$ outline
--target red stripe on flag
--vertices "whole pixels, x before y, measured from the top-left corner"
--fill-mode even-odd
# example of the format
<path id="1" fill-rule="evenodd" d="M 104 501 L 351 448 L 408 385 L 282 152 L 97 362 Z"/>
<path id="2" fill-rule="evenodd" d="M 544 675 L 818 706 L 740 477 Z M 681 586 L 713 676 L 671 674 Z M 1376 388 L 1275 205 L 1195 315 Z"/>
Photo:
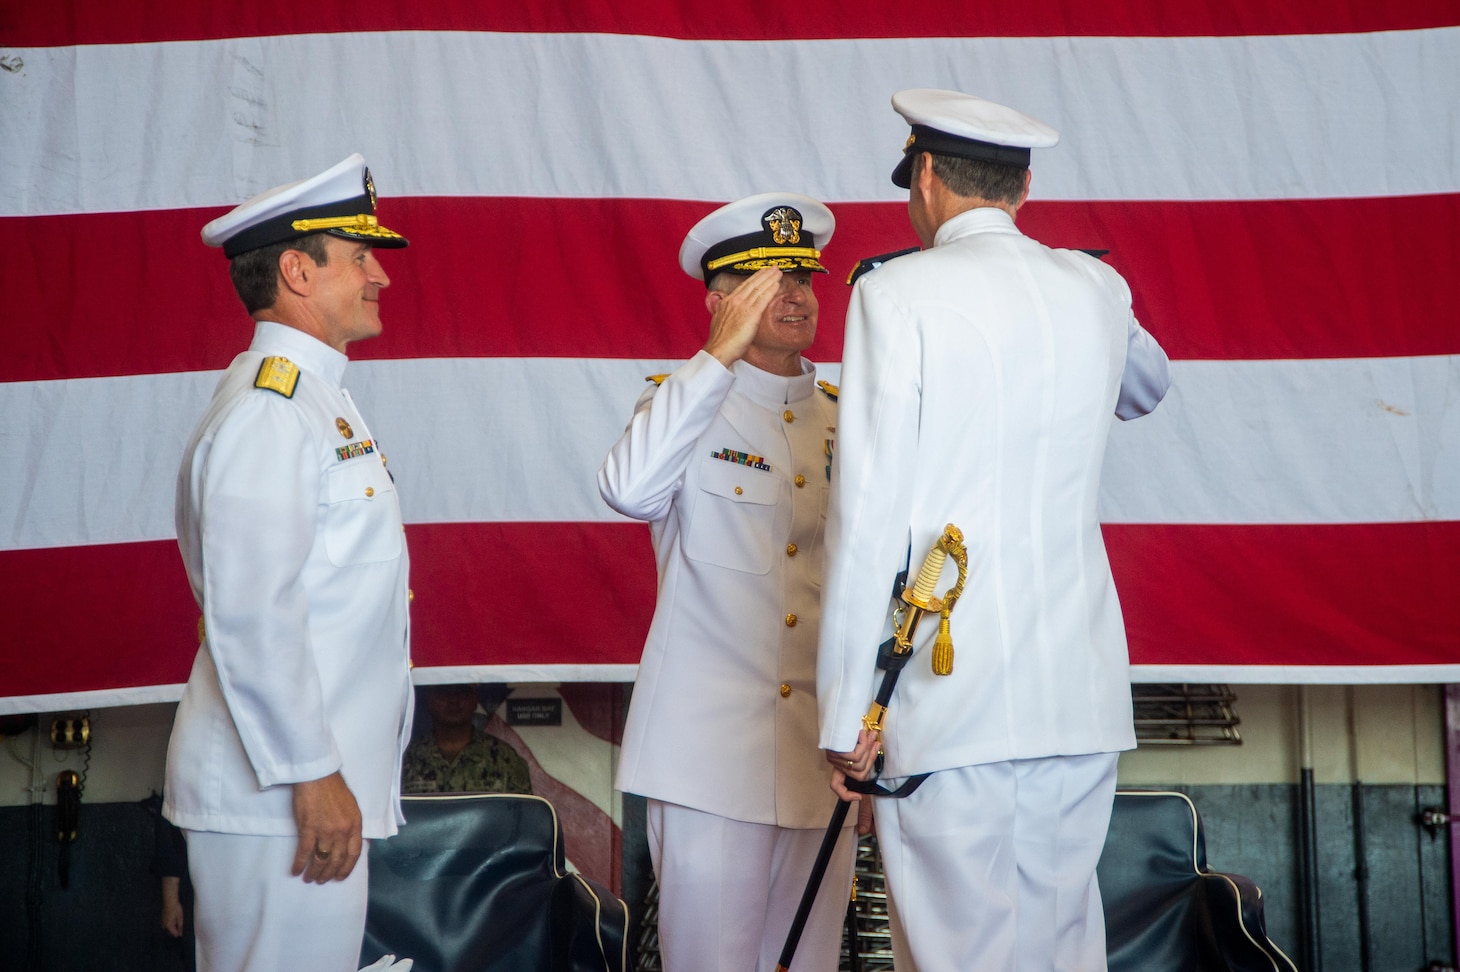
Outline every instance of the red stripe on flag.
<path id="1" fill-rule="evenodd" d="M 1460 664 L 1460 521 L 1350 525 L 1107 525 L 1104 530 L 1120 596 L 1134 664 L 1213 666 L 1278 665 L 1307 666 Z"/>
<path id="2" fill-rule="evenodd" d="M 1071 0 L 1038 3 L 897 5 L 873 0 L 800 0 L 793 4 L 734 5 L 705 0 L 636 0 L 628 5 L 604 0 L 546 3 L 468 3 L 404 4 L 389 0 L 312 0 L 308 3 L 211 4 L 187 0 L 122 4 L 100 0 L 75 0 L 69 3 L 11 3 L 0 20 L 0 32 L 8 47 L 198 40 L 269 35 L 397 30 L 447 30 L 643 34 L 689 39 L 770 40 L 782 38 L 1060 36 L 1190 36 L 1359 32 L 1435 27 L 1456 23 L 1454 0 L 1407 0 L 1402 5 L 1374 0 L 1335 3 L 1324 0 L 1297 0 L 1280 4 L 1243 0 L 1230 3 L 1171 3 L 1166 0 L 1132 0 L 1114 5 Z"/>
<path id="3" fill-rule="evenodd" d="M 503 523 L 416 524 L 407 527 L 411 561 L 413 657 L 418 665 L 439 666 L 538 664 L 637 664 L 652 615 L 656 586 L 654 560 L 647 527 L 637 523 Z"/>
<path id="4" fill-rule="evenodd" d="M 148 542 L 0 552 L 0 588 L 8 592 L 0 659 L 0 695 L 34 695 L 186 682 L 198 642 L 197 629 L 199 617 L 175 541 Z"/>
<path id="5" fill-rule="evenodd" d="M 1460 522 L 1326 526 L 1117 525 L 1104 528 L 1136 665 L 1248 666 L 1460 665 Z M 656 580 L 647 530 L 639 524 L 470 523 L 408 526 L 412 563 L 414 659 L 421 666 L 636 664 L 652 613 Z M 7 611 L 1 695 L 34 695 L 185 682 L 196 646 L 197 617 L 174 543 L 161 542 L 0 553 L 0 586 L 15 595 Z"/>
<path id="6" fill-rule="evenodd" d="M 1460 306 L 1460 278 L 1450 265 L 1460 233 L 1460 194 L 1372 199 L 1251 202 L 1031 203 L 1020 213 L 1021 228 L 1049 245 L 1104 248 L 1135 291 L 1137 314 L 1176 359 L 1241 359 L 1460 354 L 1460 329 L 1439 326 Z M 676 270 L 681 234 L 716 204 L 659 200 L 417 197 L 384 201 L 387 223 L 413 239 L 411 248 L 381 256 L 394 282 L 383 296 L 384 337 L 351 347 L 356 358 L 513 356 L 520 357 L 686 358 L 704 339 L 703 287 Z M 198 242 L 198 227 L 221 211 L 211 209 L 0 219 L 0 234 L 16 242 L 0 265 L 0 292 L 6 299 L 7 354 L 0 358 L 0 382 L 221 369 L 246 346 L 252 329 L 228 282 L 226 260 Z M 917 244 L 901 203 L 835 204 L 839 227 L 824 260 L 833 274 L 819 284 L 822 329 L 808 356 L 826 362 L 840 359 L 848 270 L 860 258 Z"/>
<path id="7" fill-rule="evenodd" d="M 412 563 L 412 654 L 417 665 L 637 664 L 653 608 L 656 575 L 646 527 L 639 524 L 514 523 L 416 524 L 407 527 Z M 197 609 L 174 541 L 152 542 L 0 552 L 0 589 L 8 591 L 0 695 L 35 695 L 186 682 L 197 647 Z"/>

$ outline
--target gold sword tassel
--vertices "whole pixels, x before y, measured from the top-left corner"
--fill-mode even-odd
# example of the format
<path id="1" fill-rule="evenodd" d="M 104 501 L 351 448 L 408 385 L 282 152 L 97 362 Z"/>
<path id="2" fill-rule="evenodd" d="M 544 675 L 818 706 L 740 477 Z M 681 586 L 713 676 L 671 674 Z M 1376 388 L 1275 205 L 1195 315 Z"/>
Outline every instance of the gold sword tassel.
<path id="1" fill-rule="evenodd" d="M 949 676 L 953 670 L 954 648 L 951 637 L 950 616 L 953 608 L 963 591 L 967 576 L 967 551 L 961 531 L 952 524 L 948 524 L 920 574 L 913 596 L 922 599 L 925 610 L 937 610 L 940 615 L 939 627 L 931 652 L 931 667 L 934 675 Z M 934 559 L 937 554 L 937 569 L 940 574 L 947 556 L 952 556 L 958 571 L 958 581 L 940 599 L 931 596 L 932 586 L 936 580 L 937 574 L 925 585 L 923 576 Z"/>
<path id="2" fill-rule="evenodd" d="M 913 650 L 912 639 L 917 626 L 926 612 L 940 613 L 939 631 L 932 650 L 932 666 L 935 674 L 948 675 L 952 672 L 953 648 L 949 625 L 950 613 L 963 591 L 967 575 L 967 552 L 962 532 L 951 522 L 927 555 L 912 587 L 905 589 L 901 597 L 907 609 L 899 608 L 894 617 L 894 654 L 905 655 Z M 950 554 L 958 570 L 958 579 L 940 600 L 933 592 Z M 880 735 L 884 727 L 886 707 L 874 701 L 862 721 L 865 728 Z"/>

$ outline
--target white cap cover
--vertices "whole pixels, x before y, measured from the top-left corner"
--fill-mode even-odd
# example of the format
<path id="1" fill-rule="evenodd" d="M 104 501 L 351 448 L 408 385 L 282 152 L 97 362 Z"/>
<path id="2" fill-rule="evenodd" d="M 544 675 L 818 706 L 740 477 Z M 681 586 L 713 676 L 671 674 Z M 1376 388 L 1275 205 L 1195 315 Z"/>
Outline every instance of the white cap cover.
<path id="1" fill-rule="evenodd" d="M 1052 147 L 1058 143 L 1059 133 L 1048 125 L 1013 109 L 976 96 L 954 91 L 935 89 L 908 89 L 892 95 L 892 106 L 913 128 L 904 148 L 904 157 L 894 171 L 892 181 L 904 189 L 909 186 L 913 158 L 921 151 L 986 161 L 1023 168 L 1029 165 L 1030 149 Z"/>
<path id="2" fill-rule="evenodd" d="M 708 282 L 718 272 L 752 273 L 767 266 L 775 266 L 784 270 L 805 269 L 825 273 L 826 269 L 819 261 L 822 246 L 829 242 L 835 229 L 835 219 L 829 208 L 811 197 L 791 192 L 769 192 L 746 197 L 716 209 L 694 225 L 684 239 L 679 252 L 680 267 L 687 275 Z"/>
<path id="3" fill-rule="evenodd" d="M 200 231 L 204 244 L 223 247 L 229 259 L 244 252 L 318 232 L 366 242 L 378 247 L 397 248 L 408 245 L 406 238 L 380 225 L 375 215 L 376 199 L 373 181 L 361 155 L 357 152 L 319 175 L 264 191 L 210 222 Z"/>

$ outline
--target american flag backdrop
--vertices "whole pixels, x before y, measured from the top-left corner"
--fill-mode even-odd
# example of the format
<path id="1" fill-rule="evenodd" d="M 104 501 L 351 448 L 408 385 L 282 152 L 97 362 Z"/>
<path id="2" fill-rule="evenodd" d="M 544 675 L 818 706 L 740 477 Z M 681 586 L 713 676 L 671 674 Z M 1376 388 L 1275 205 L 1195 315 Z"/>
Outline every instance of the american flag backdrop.
<path id="1" fill-rule="evenodd" d="M 1062 130 L 1060 146 L 1037 154 L 1023 231 L 1050 245 L 1103 248 L 1134 288 L 1137 315 L 1172 354 L 1176 387 L 1154 416 L 1116 428 L 1107 459 L 1101 507 L 1139 679 L 1188 681 L 1460 681 L 1460 4 L 1453 0 L 1142 0 L 900 4 L 854 0 L 735 5 L 692 0 L 198 2 L 194 0 L 8 0 L 0 11 L 0 713 L 176 698 L 197 646 L 197 618 L 173 539 L 174 478 L 181 450 L 223 367 L 252 335 L 219 253 L 200 244 L 199 227 L 253 193 L 318 172 L 358 149 L 374 171 L 383 222 L 413 241 L 382 259 L 394 282 L 383 296 L 384 337 L 354 346 L 346 383 L 391 459 L 406 517 L 413 564 L 413 647 L 420 680 L 609 681 L 631 677 L 653 607 L 655 578 L 646 529 L 609 512 L 592 479 L 649 373 L 669 370 L 703 342 L 702 287 L 676 270 L 677 246 L 690 224 L 723 201 L 774 188 L 823 198 L 838 216 L 813 360 L 839 361 L 847 271 L 858 258 L 915 244 L 891 171 L 907 133 L 888 100 L 901 87 L 953 87 L 1012 105 Z"/>

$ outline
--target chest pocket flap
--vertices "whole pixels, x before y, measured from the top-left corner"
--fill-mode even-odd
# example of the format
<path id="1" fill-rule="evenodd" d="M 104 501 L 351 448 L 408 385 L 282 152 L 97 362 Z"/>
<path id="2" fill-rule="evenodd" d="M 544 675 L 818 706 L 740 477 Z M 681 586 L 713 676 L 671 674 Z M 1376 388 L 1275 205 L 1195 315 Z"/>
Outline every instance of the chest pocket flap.
<path id="1" fill-rule="evenodd" d="M 389 561 L 399 556 L 402 545 L 402 524 L 392 481 L 377 456 L 371 455 L 337 464 L 327 472 L 327 506 L 324 516 L 324 532 L 326 552 L 331 563 L 338 567 Z"/>
<path id="2" fill-rule="evenodd" d="M 773 473 L 739 464 L 706 457 L 701 464 L 698 477 L 698 493 L 691 519 L 685 530 L 684 553 L 691 560 L 745 572 L 763 574 L 770 569 L 775 519 L 783 482 Z"/>

